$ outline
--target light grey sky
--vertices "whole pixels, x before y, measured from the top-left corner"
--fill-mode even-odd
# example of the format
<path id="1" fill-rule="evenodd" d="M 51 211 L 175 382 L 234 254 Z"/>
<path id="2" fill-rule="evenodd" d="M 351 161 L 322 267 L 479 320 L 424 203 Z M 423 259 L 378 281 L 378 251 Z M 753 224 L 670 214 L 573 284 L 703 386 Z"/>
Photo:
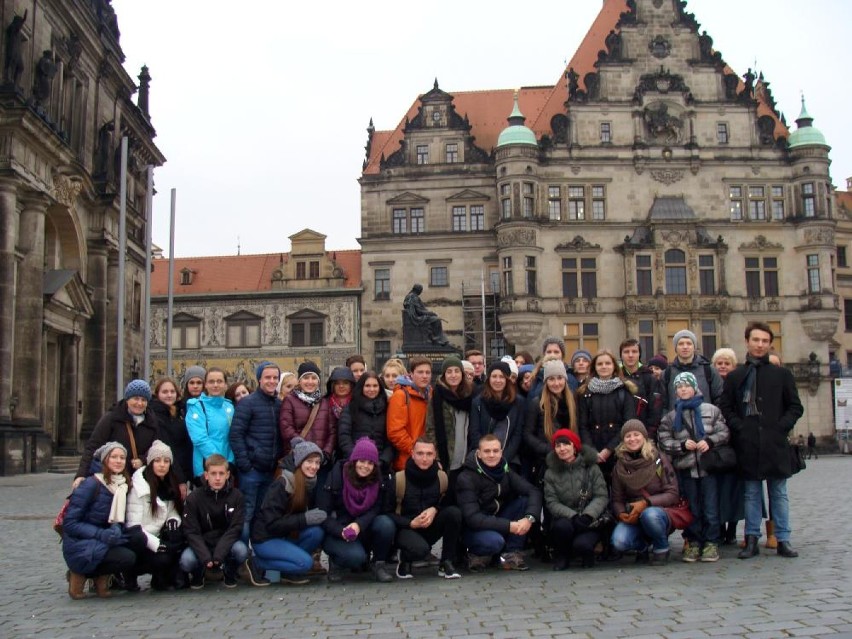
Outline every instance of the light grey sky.
<path id="1" fill-rule="evenodd" d="M 177 188 L 176 256 L 237 254 L 238 236 L 242 254 L 289 251 L 289 236 L 307 227 L 328 235 L 327 249 L 358 248 L 360 205 L 359 178 L 370 117 L 378 130 L 393 129 L 419 94 L 430 90 L 435 76 L 446 92 L 555 84 L 599 11 L 602 0 L 540 0 L 521 4 L 504 0 L 433 0 L 427 3 L 368 0 L 348 3 L 259 1 L 245 4 L 222 0 L 114 0 L 128 72 L 135 79 L 144 63 L 152 75 L 150 108 L 159 146 L 169 161 L 155 172 L 154 242 L 168 252 L 170 189 Z M 804 92 L 810 113 L 831 147 L 833 181 L 842 191 L 852 173 L 852 145 L 848 134 L 849 72 L 848 25 L 852 23 L 852 3 L 840 0 L 693 0 L 687 4 L 730 66 L 741 76 L 749 66 L 762 70 L 791 128 L 800 109 L 800 91 Z"/>

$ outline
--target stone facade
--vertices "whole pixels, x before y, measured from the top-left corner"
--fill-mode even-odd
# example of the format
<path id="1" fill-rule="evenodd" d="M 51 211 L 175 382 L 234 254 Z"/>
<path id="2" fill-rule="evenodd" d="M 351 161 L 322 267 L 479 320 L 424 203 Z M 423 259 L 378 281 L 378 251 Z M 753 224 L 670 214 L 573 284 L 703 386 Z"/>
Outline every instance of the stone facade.
<path id="1" fill-rule="evenodd" d="M 275 361 L 283 370 L 295 371 L 301 361 L 312 360 L 326 373 L 360 350 L 360 251 L 326 252 L 324 235 L 306 229 L 290 237 L 292 249 L 289 253 L 222 257 L 176 258 L 175 263 L 173 322 L 173 354 L 171 371 L 167 363 L 168 265 L 165 259 L 156 260 L 152 286 L 151 341 L 152 375 L 154 379 L 169 374 L 179 380 L 188 366 L 196 364 L 221 367 L 230 382 L 246 380 L 254 384 L 256 366 L 263 360 Z"/>
<path id="2" fill-rule="evenodd" d="M 741 77 L 731 70 L 683 3 L 666 0 L 607 0 L 589 34 L 555 86 L 523 88 L 514 97 L 534 137 L 532 144 L 524 142 L 523 130 L 491 125 L 498 104 L 505 118 L 513 108 L 511 91 L 445 93 L 437 86 L 417 99 L 396 131 L 376 131 L 371 124 L 361 184 L 364 352 L 369 357 L 399 349 L 399 307 L 413 281 L 424 284 L 423 301 L 444 317 L 448 334 L 466 332 L 468 295 L 478 295 L 481 276 L 499 292 L 499 324 L 508 347 L 538 353 L 546 335 L 563 336 L 569 349 L 615 347 L 627 336 L 640 338 L 646 358 L 655 351 L 673 355 L 672 336 L 685 327 L 693 331 L 708 358 L 718 346 L 731 346 L 744 358 L 744 328 L 750 320 L 768 321 L 777 334 L 776 347 L 798 378 L 808 411 L 795 432 L 831 433 L 828 355 L 841 311 L 834 284 L 835 218 L 827 145 L 788 146 L 790 132 L 777 110 L 767 80 L 750 70 Z M 483 343 L 474 329 L 471 342 L 481 348 Z M 493 342 L 483 349 L 494 357 Z"/>
<path id="3" fill-rule="evenodd" d="M 0 364 L 0 475 L 47 470 L 53 454 L 77 454 L 89 431 L 116 397 L 116 359 L 119 222 L 118 174 L 121 136 L 129 139 L 127 223 L 125 360 L 128 364 L 124 384 L 134 373 L 129 363 L 142 361 L 142 301 L 144 297 L 146 165 L 160 166 L 165 159 L 153 142 L 155 132 L 147 112 L 148 74 L 143 68 L 138 104 L 130 99 L 138 88 L 124 69 L 115 13 L 107 2 L 1 1 L 3 76 L 0 90 Z"/>

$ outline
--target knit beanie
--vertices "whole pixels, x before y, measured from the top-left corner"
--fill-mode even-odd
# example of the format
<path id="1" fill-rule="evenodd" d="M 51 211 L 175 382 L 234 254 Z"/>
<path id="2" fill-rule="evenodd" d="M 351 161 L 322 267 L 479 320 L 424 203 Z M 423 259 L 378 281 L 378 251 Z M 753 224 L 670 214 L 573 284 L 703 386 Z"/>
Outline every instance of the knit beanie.
<path id="1" fill-rule="evenodd" d="M 589 351 L 583 349 L 579 349 L 572 354 L 570 362 L 573 367 L 575 361 L 579 358 L 585 358 L 591 363 L 592 357 Z"/>
<path id="2" fill-rule="evenodd" d="M 496 370 L 501 371 L 507 379 L 511 377 L 511 370 L 507 362 L 501 361 L 494 361 L 488 366 L 487 371 L 486 378 L 490 377 L 491 373 Z"/>
<path id="3" fill-rule="evenodd" d="M 666 369 L 668 366 L 668 362 L 665 356 L 661 355 L 656 355 L 647 362 L 647 366 L 655 366 L 661 369 Z"/>
<path id="4" fill-rule="evenodd" d="M 638 419 L 634 419 L 626 420 L 621 430 L 621 439 L 623 441 L 626 434 L 630 432 L 640 432 L 647 440 L 648 434 L 645 425 Z"/>
<path id="5" fill-rule="evenodd" d="M 168 459 L 171 462 L 173 462 L 173 454 L 171 448 L 166 444 L 160 440 L 155 440 L 151 445 L 147 453 L 146 462 L 147 464 L 151 464 L 154 460 L 162 458 Z"/>
<path id="6" fill-rule="evenodd" d="M 274 368 L 279 370 L 279 376 L 281 371 L 279 366 L 271 361 L 264 360 L 257 366 L 256 371 L 256 378 L 259 383 L 263 372 L 266 368 Z"/>
<path id="7" fill-rule="evenodd" d="M 455 356 L 449 356 L 443 360 L 442 364 L 441 369 L 442 374 L 446 373 L 447 369 L 453 367 L 457 367 L 463 371 L 463 367 L 461 359 Z"/>
<path id="8" fill-rule="evenodd" d="M 682 384 L 687 384 L 693 388 L 694 390 L 698 391 L 698 385 L 697 380 L 693 373 L 686 371 L 684 371 L 675 376 L 674 381 L 674 386 L 676 387 Z"/>
<path id="9" fill-rule="evenodd" d="M 353 462 L 360 461 L 369 461 L 377 465 L 379 462 L 379 457 L 377 448 L 374 442 L 369 437 L 361 437 L 355 444 L 352 452 L 349 457 L 349 461 Z"/>
<path id="10" fill-rule="evenodd" d="M 511 374 L 517 376 L 518 372 L 518 368 L 517 364 L 512 356 L 506 355 L 500 360 L 508 364 Z"/>
<path id="11" fill-rule="evenodd" d="M 291 442 L 293 452 L 295 467 L 299 468 L 305 459 L 314 454 L 322 455 L 322 451 L 315 443 L 305 440 L 300 437 L 295 437 Z"/>
<path id="12" fill-rule="evenodd" d="M 312 373 L 316 375 L 321 378 L 320 368 L 312 361 L 305 361 L 298 366 L 297 373 L 298 379 L 301 379 L 304 375 L 308 373 Z"/>
<path id="13" fill-rule="evenodd" d="M 560 338 L 553 336 L 545 338 L 542 349 L 542 354 L 547 350 L 547 346 L 551 344 L 556 344 L 560 349 L 562 354 L 563 360 L 566 352 L 565 342 Z"/>
<path id="14" fill-rule="evenodd" d="M 473 364 L 467 360 L 462 360 L 461 362 L 463 370 L 466 372 L 474 373 L 475 372 L 475 368 Z"/>
<path id="15" fill-rule="evenodd" d="M 291 377 L 295 375 L 292 371 L 284 371 L 280 373 L 279 381 L 276 390 L 279 394 L 282 387 L 287 378 Z"/>
<path id="16" fill-rule="evenodd" d="M 521 365 L 518 369 L 519 377 L 521 377 L 525 374 L 527 373 L 531 373 L 534 369 L 535 368 L 533 364 L 523 364 L 525 365 Z"/>
<path id="17" fill-rule="evenodd" d="M 151 401 L 152 394 L 150 386 L 145 380 L 139 379 L 135 379 L 128 383 L 125 389 L 124 395 L 124 399 L 128 400 L 133 397 L 142 397 L 147 401 Z"/>
<path id="18" fill-rule="evenodd" d="M 693 346 L 697 348 L 697 339 L 696 335 L 692 332 L 686 329 L 676 332 L 673 338 L 673 345 L 676 349 L 678 343 L 681 339 L 686 338 L 692 341 Z"/>
<path id="19" fill-rule="evenodd" d="M 199 378 L 202 380 L 204 380 L 206 376 L 206 369 L 199 365 L 194 365 L 187 368 L 184 374 L 182 380 L 182 384 L 185 388 L 187 384 L 192 378 Z"/>
<path id="20" fill-rule="evenodd" d="M 552 435 L 552 445 L 555 450 L 556 443 L 561 439 L 568 439 L 573 444 L 575 451 L 579 453 L 582 447 L 580 438 L 575 432 L 568 429 L 559 429 Z"/>
<path id="21" fill-rule="evenodd" d="M 551 377 L 561 377 L 567 379 L 567 374 L 563 362 L 556 360 L 548 360 L 543 367 L 543 377 L 545 380 Z"/>
<path id="22" fill-rule="evenodd" d="M 104 463 L 113 449 L 120 448 L 127 456 L 127 450 L 124 445 L 116 441 L 110 441 L 101 446 L 94 452 L 93 457 Z"/>

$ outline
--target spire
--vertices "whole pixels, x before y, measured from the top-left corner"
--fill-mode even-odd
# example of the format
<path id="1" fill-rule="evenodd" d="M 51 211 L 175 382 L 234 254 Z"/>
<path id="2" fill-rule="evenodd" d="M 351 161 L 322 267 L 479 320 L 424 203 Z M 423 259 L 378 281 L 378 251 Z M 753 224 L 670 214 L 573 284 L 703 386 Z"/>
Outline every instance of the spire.
<path id="1" fill-rule="evenodd" d="M 510 126 L 520 126 L 524 125 L 526 118 L 522 113 L 519 108 L 518 97 L 518 91 L 514 91 L 514 100 L 513 109 L 511 113 L 507 119 Z"/>
<path id="2" fill-rule="evenodd" d="M 801 100 L 801 111 L 796 120 L 797 129 L 791 133 L 788 139 L 788 144 L 790 148 L 814 145 L 828 146 L 822 132 L 812 125 L 814 118 L 809 114 L 806 108 L 804 95 L 802 93 Z"/>
<path id="3" fill-rule="evenodd" d="M 801 98 L 801 111 L 799 115 L 796 120 L 797 128 L 812 127 L 813 119 L 809 114 L 806 108 L 805 99 L 803 92 L 802 91 Z"/>
<path id="4" fill-rule="evenodd" d="M 149 90 L 151 78 L 147 65 L 143 65 L 138 78 L 140 82 L 137 103 L 138 108 L 141 110 L 146 119 L 150 120 L 149 109 Z"/>

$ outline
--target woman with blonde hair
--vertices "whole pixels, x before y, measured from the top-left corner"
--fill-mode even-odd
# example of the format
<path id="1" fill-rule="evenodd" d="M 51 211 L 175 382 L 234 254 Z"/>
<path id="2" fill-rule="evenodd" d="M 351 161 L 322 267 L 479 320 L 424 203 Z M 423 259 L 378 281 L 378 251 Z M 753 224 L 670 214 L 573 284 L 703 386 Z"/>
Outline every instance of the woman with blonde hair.
<path id="1" fill-rule="evenodd" d="M 298 382 L 296 374 L 291 371 L 283 371 L 280 376 L 278 387 L 277 389 L 279 398 L 283 401 L 296 386 Z"/>
<path id="2" fill-rule="evenodd" d="M 381 372 L 381 376 L 384 383 L 386 393 L 389 399 L 393 395 L 393 391 L 395 387 L 397 377 L 407 375 L 407 370 L 402 360 L 395 358 L 391 358 L 386 361 L 383 366 Z"/>
<path id="3" fill-rule="evenodd" d="M 722 545 L 733 545 L 736 541 L 736 533 L 738 522 L 744 518 L 744 491 L 742 481 L 735 472 L 717 474 L 719 501 L 719 518 L 721 522 Z M 713 355 L 711 363 L 723 380 L 737 367 L 738 363 L 735 351 L 730 348 L 720 348 Z M 767 531 L 771 526 L 771 522 L 767 521 Z"/>
<path id="4" fill-rule="evenodd" d="M 730 348 L 724 347 L 717 350 L 712 357 L 711 362 L 712 366 L 716 369 L 723 381 L 727 375 L 738 365 L 737 357 L 735 351 Z"/>

